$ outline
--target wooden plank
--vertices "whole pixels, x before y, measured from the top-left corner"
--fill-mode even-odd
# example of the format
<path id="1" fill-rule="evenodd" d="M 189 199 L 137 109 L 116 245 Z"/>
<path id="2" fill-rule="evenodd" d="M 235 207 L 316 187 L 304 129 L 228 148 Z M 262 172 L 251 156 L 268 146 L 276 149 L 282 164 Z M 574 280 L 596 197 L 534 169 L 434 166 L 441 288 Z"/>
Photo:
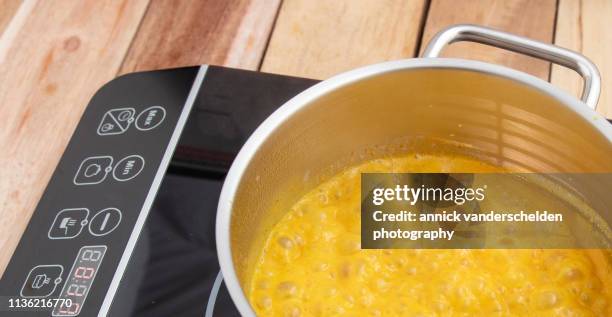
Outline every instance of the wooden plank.
<path id="1" fill-rule="evenodd" d="M 556 0 L 476 0 L 462 1 L 460 5 L 454 0 L 432 0 L 424 33 L 421 51 L 437 32 L 450 25 L 460 23 L 469 23 L 487 26 L 552 44 L 555 21 Z M 480 60 L 506 66 L 532 74 L 546 80 L 549 78 L 550 63 L 514 53 L 473 43 L 457 43 L 450 46 L 443 52 L 442 56 L 463 58 Z"/>
<path id="2" fill-rule="evenodd" d="M 26 14 L 18 14 L 19 19 L 13 19 L 8 27 L 13 29 L 15 37 L 0 37 L 0 83 L 0 149 L 0 251 L 0 275 L 4 269 L 77 123 L 85 106 L 95 91 L 105 82 L 115 77 L 131 41 L 146 10 L 148 0 L 100 1 L 43 1 L 27 0 L 24 4 L 32 9 Z"/>
<path id="3" fill-rule="evenodd" d="M 151 4 L 121 70 L 122 73 L 135 71 L 203 64 L 214 64 L 247 69 L 257 69 L 264 51 L 281 0 L 244 0 L 222 1 L 209 0 L 199 1 L 154 0 Z"/>
<path id="4" fill-rule="evenodd" d="M 612 35 L 610 31 L 612 27 L 612 1 L 606 0 L 591 0 L 587 1 L 569 0 L 561 0 L 559 4 L 555 43 L 560 46 L 580 52 L 593 61 L 599 68 L 602 78 L 602 91 L 597 111 L 607 117 L 612 119 L 612 61 Z M 554 65 L 551 76 L 552 83 L 569 91 L 578 97 L 582 93 L 582 80 L 572 71 L 560 66 Z"/>
<path id="5" fill-rule="evenodd" d="M 423 0 L 399 0 L 374 1 L 370 0 L 326 0 L 322 1 L 300 0 L 284 0 L 263 62 L 262 71 L 321 79 L 357 67 L 389 60 L 406 58 L 414 55 L 425 5 Z"/>
<path id="6" fill-rule="evenodd" d="M 18 9 L 22 2 L 21 0 L 0 0 L 0 34 L 2 34 L 5 28 L 12 18 Z"/>

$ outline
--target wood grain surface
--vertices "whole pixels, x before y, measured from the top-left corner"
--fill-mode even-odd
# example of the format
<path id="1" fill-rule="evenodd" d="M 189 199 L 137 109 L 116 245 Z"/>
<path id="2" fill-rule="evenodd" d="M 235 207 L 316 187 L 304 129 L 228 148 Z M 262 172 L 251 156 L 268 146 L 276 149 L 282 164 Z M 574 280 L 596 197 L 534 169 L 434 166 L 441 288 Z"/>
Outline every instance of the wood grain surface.
<path id="1" fill-rule="evenodd" d="M 262 66 L 262 71 L 321 79 L 358 67 L 383 61 L 413 57 L 417 43 L 426 1 L 416 0 L 407 1 L 401 0 L 324 0 L 320 1 L 302 0 L 284 0 Z"/>
<path id="2" fill-rule="evenodd" d="M 6 52 L 0 60 L 0 141 L 2 149 L 0 153 L 0 271 L 3 270 L 23 231 L 84 109 L 92 95 L 102 84 L 115 76 L 148 4 L 148 0 L 100 1 L 28 1 L 23 4 L 32 7 L 27 15 L 16 16 L 22 20 L 13 19 L 11 23 L 19 26 L 10 42 L 0 42 L 0 48 Z"/>
<path id="3" fill-rule="evenodd" d="M 22 1 L 20 0 L 0 0 L 0 34 L 2 34 L 6 26 L 10 21 L 13 17 L 20 5 Z"/>
<path id="4" fill-rule="evenodd" d="M 242 0 L 220 1 L 214 0 L 192 1 L 158 0 L 152 1 L 136 37 L 121 69 L 121 73 L 145 70 L 205 64 L 213 64 L 254 70 L 258 68 L 262 56 L 281 0 Z"/>
<path id="5" fill-rule="evenodd" d="M 0 162 L 0 276 L 48 181 L 87 102 L 100 86 L 120 73 L 207 63 L 322 79 L 359 66 L 415 56 L 439 29 L 455 23 L 472 23 L 490 26 L 546 42 L 552 42 L 582 52 L 599 66 L 603 79 L 603 91 L 599 111 L 612 118 L 612 94 L 609 87 L 612 80 L 612 38 L 609 32 L 612 14 L 612 0 L 558 0 L 539 0 L 227 0 L 121 0 L 70 0 L 54 1 L 32 0 L 0 0 Z M 457 43 L 445 50 L 444 56 L 472 58 L 504 65 L 548 79 L 550 66 L 545 62 L 477 44 Z M 578 95 L 581 85 L 578 76 L 560 67 L 553 67 L 552 82 Z"/>
<path id="6" fill-rule="evenodd" d="M 552 44 L 555 22 L 556 0 L 475 0 L 461 1 L 460 6 L 456 0 L 432 0 L 424 32 L 422 51 L 431 38 L 441 29 L 453 24 L 462 23 L 471 23 L 495 28 Z M 442 53 L 442 57 L 453 57 L 473 59 L 489 62 L 506 66 L 526 72 L 547 80 L 549 76 L 550 63 L 522 55 L 474 43 L 456 43 L 445 49 Z"/>
<path id="7" fill-rule="evenodd" d="M 587 1 L 573 0 L 560 0 L 556 30 L 555 44 L 580 52 L 593 61 L 599 68 L 602 79 L 602 91 L 597 111 L 607 117 L 612 119 L 612 1 L 606 0 L 591 0 Z M 563 67 L 554 65 L 552 70 L 551 79 L 552 83 L 569 91 L 578 97 L 582 90 L 582 81 L 576 73 Z"/>

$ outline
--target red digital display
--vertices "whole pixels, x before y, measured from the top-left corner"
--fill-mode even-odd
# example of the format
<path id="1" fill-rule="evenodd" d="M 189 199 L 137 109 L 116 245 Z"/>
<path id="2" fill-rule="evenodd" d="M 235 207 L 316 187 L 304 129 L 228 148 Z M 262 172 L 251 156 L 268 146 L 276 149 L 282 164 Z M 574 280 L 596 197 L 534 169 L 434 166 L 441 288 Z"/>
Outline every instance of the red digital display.
<path id="1" fill-rule="evenodd" d="M 51 316 L 75 316 L 79 315 L 97 272 L 99 268 L 107 248 L 106 246 L 83 246 L 80 250 L 73 264 L 72 268 L 60 295 L 59 299 L 64 299 L 63 304 L 54 308 Z"/>

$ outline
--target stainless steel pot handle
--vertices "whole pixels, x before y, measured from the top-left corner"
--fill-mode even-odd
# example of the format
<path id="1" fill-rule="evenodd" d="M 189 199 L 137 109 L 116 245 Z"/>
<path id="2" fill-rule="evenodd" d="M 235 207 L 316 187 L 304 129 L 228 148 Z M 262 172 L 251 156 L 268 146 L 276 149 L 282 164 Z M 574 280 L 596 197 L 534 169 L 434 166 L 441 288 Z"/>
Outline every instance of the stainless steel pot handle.
<path id="1" fill-rule="evenodd" d="M 569 68 L 580 74 L 584 80 L 584 84 L 581 99 L 587 106 L 595 111 L 601 88 L 601 79 L 597 67 L 586 57 L 578 53 L 553 45 L 544 43 L 508 33 L 480 26 L 465 24 L 459 24 L 447 28 L 441 31 L 434 36 L 423 53 L 423 57 L 428 58 L 434 58 L 439 56 L 441 51 L 445 46 L 455 42 L 466 41 L 481 43 L 508 50 L 555 63 Z"/>

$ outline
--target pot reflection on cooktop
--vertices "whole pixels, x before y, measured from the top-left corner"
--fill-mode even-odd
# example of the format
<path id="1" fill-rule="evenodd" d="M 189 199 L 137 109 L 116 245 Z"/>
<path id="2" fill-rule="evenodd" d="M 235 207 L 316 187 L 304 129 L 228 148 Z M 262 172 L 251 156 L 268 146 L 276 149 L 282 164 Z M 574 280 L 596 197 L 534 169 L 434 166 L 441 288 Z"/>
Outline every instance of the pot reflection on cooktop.
<path id="1" fill-rule="evenodd" d="M 221 180 L 168 173 L 164 179 L 132 257 L 110 313 L 111 316 L 239 316 L 223 283 L 215 282 L 220 277 L 215 242 L 215 218 L 218 199 L 222 185 Z"/>

